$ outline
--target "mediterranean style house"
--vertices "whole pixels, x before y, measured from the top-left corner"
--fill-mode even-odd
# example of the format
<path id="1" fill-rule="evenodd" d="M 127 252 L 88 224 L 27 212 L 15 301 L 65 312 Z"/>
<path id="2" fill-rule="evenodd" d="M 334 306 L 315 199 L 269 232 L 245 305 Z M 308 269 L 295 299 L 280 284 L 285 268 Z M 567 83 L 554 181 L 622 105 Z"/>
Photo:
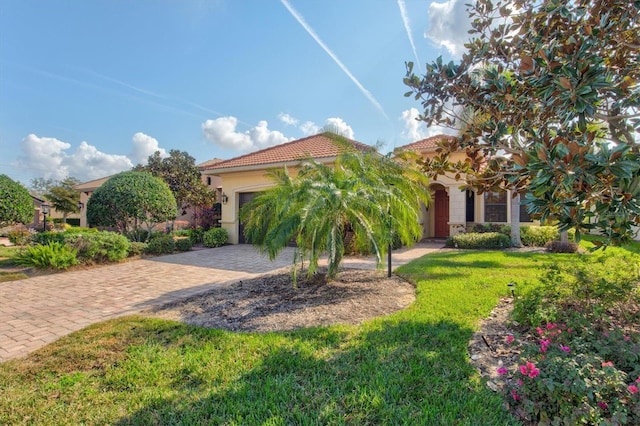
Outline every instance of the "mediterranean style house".
<path id="1" fill-rule="evenodd" d="M 222 209 L 221 226 L 227 230 L 229 235 L 229 242 L 233 244 L 244 243 L 243 226 L 239 219 L 240 208 L 246 203 L 252 200 L 256 193 L 274 185 L 266 175 L 267 170 L 286 166 L 294 176 L 301 159 L 310 158 L 330 165 L 335 160 L 341 149 L 338 139 L 348 142 L 359 149 L 370 150 L 371 146 L 325 132 L 216 163 L 203 169 L 203 175 L 220 177 L 222 183 L 221 192 Z M 432 205 L 423 207 L 422 218 L 423 238 L 443 238 L 470 230 L 476 223 L 509 223 L 511 215 L 510 196 L 507 192 L 486 193 L 479 197 L 474 191 L 460 190 L 461 181 L 457 181 L 448 175 L 432 182 Z M 424 157 L 435 156 L 438 141 L 448 136 L 440 135 L 421 140 L 398 148 L 402 150 L 413 150 Z M 521 209 L 521 222 L 530 222 L 525 209 Z M 452 161 L 457 161 L 463 153 L 453 155 Z"/>
<path id="2" fill-rule="evenodd" d="M 274 185 L 266 174 L 269 169 L 287 167 L 290 173 L 295 175 L 302 160 L 309 158 L 327 164 L 332 164 L 346 143 L 360 150 L 373 150 L 371 146 L 357 141 L 338 136 L 328 131 L 225 160 L 215 159 L 199 164 L 203 183 L 217 192 L 217 200 L 222 203 L 220 225 L 228 231 L 230 244 L 245 243 L 242 224 L 239 219 L 240 208 L 260 192 Z M 511 223 L 511 197 L 507 191 L 478 194 L 472 190 L 460 190 L 462 182 L 446 175 L 431 183 L 432 203 L 422 208 L 421 223 L 423 230 L 423 238 L 443 238 L 463 232 L 469 232 L 475 224 L 488 223 Z M 450 136 L 437 135 L 402 146 L 396 150 L 411 150 L 426 158 L 435 156 L 439 141 Z M 76 185 L 82 205 L 80 216 L 80 226 L 87 226 L 86 206 L 91 194 L 110 178 L 105 177 Z M 177 219 L 193 224 L 193 211 L 191 209 Z M 520 212 L 520 223 L 531 222 L 524 207 Z M 451 161 L 464 160 L 464 153 L 453 153 Z"/>
<path id="3" fill-rule="evenodd" d="M 443 175 L 431 183 L 432 197 L 432 202 L 428 209 L 423 210 L 423 238 L 443 238 L 463 232 L 470 232 L 474 225 L 479 224 L 491 223 L 506 224 L 511 222 L 511 195 L 510 191 L 492 192 L 486 192 L 479 196 L 474 190 L 461 190 L 460 186 L 465 182 L 453 179 L 453 176 Z M 397 148 L 397 150 L 410 150 L 418 153 L 424 158 L 432 158 L 437 154 L 438 142 L 451 136 L 437 135 Z M 526 209 L 522 207 L 519 213 L 519 219 L 521 223 L 528 224 L 532 222 Z M 465 159 L 465 155 L 462 151 L 451 155 L 450 160 L 454 162 Z"/>

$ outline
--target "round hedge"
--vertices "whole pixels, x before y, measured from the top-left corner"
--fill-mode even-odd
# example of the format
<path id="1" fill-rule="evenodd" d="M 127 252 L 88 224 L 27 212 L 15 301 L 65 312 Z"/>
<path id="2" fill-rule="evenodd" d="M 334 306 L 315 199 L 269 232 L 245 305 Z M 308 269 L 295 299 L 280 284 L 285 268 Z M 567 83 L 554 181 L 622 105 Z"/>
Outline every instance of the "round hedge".
<path id="1" fill-rule="evenodd" d="M 34 216 L 34 202 L 27 189 L 19 183 L 14 181 L 4 174 L 0 176 L 0 200 L 3 200 L 0 204 L 0 226 L 4 226 L 18 223 L 25 224 L 32 223 Z"/>

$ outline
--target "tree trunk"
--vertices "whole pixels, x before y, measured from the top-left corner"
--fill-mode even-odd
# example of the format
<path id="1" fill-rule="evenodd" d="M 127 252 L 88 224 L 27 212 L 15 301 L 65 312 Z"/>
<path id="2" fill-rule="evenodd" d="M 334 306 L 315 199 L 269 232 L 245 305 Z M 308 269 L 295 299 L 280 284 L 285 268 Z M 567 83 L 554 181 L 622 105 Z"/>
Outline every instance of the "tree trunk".
<path id="1" fill-rule="evenodd" d="M 522 244 L 520 234 L 520 195 L 516 193 L 515 197 L 511 196 L 511 233 L 511 243 L 512 247 L 522 247 Z"/>
<path id="2" fill-rule="evenodd" d="M 564 231 L 560 232 L 560 239 L 561 243 L 565 244 L 568 243 L 568 233 L 567 231 Z"/>

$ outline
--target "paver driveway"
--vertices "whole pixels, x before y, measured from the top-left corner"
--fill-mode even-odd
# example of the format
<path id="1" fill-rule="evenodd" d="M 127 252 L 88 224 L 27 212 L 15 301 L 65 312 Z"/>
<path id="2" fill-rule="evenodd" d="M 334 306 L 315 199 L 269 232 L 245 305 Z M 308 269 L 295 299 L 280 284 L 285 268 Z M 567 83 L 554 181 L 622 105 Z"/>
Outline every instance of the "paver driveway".
<path id="1" fill-rule="evenodd" d="M 251 245 L 235 245 L 183 253 L 95 268 L 42 276 L 0 284 L 0 362 L 23 356 L 65 335 L 96 322 L 137 312 L 143 309 L 207 291 L 213 287 L 251 278 L 291 265 L 294 248 L 288 248 L 273 262 L 259 254 Z M 394 267 L 440 248 L 441 244 L 418 244 L 411 249 L 394 252 L 393 258 Z M 345 258 L 344 267 L 371 268 L 376 266 L 371 258 Z"/>

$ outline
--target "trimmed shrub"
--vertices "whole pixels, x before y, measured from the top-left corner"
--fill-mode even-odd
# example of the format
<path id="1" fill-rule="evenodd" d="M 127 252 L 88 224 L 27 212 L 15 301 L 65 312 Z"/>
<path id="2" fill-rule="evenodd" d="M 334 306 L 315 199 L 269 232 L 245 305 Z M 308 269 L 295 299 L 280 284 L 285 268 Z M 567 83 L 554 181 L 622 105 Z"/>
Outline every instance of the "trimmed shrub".
<path id="1" fill-rule="evenodd" d="M 510 236 L 511 229 L 510 225 L 490 223 L 486 223 L 484 224 L 476 224 L 472 229 L 472 233 L 501 233 Z"/>
<path id="2" fill-rule="evenodd" d="M 485 233 L 467 233 L 459 234 L 449 238 L 446 244 L 448 247 L 452 247 L 464 249 L 496 249 L 507 248 L 511 246 L 510 237 L 502 233 L 494 232 L 489 232 Z"/>
<path id="3" fill-rule="evenodd" d="M 139 256 L 146 252 L 148 245 L 147 243 L 132 241 L 134 242 L 130 242 L 130 244 L 128 252 L 128 257 Z"/>
<path id="4" fill-rule="evenodd" d="M 22 246 L 31 243 L 32 234 L 27 228 L 23 228 L 21 229 L 16 229 L 8 232 L 8 237 L 9 241 L 13 244 Z"/>
<path id="5" fill-rule="evenodd" d="M 559 239 L 559 235 L 557 227 L 553 226 L 523 226 L 520 228 L 521 240 L 524 246 L 544 247 L 549 242 Z"/>
<path id="6" fill-rule="evenodd" d="M 65 232 L 51 231 L 45 231 L 43 232 L 38 232 L 32 236 L 32 242 L 37 245 L 46 245 L 51 242 L 64 243 L 65 241 Z"/>
<path id="7" fill-rule="evenodd" d="M 155 255 L 170 254 L 174 252 L 175 248 L 175 242 L 172 235 L 166 234 L 162 234 L 158 235 L 154 235 L 149 241 L 147 245 L 146 253 Z"/>
<path id="8" fill-rule="evenodd" d="M 205 231 L 204 228 L 200 227 L 196 227 L 196 228 L 189 229 L 189 236 L 193 245 L 200 244 L 202 244 L 203 240 L 203 236 Z"/>
<path id="9" fill-rule="evenodd" d="M 66 243 L 78 251 L 78 257 L 85 263 L 98 263 L 117 262 L 121 261 L 127 257 L 130 247 L 130 243 L 126 237 L 115 232 L 104 231 L 100 232 L 92 232 L 85 234 L 71 233 L 67 234 L 65 239 Z"/>
<path id="10" fill-rule="evenodd" d="M 28 247 L 15 254 L 13 259 L 16 264 L 23 266 L 28 266 L 42 268 L 65 269 L 78 263 L 76 250 L 59 242 L 53 241 L 45 245 L 39 245 Z"/>
<path id="11" fill-rule="evenodd" d="M 225 228 L 213 228 L 203 233 L 203 245 L 206 247 L 219 247 L 225 244 L 228 240 L 228 234 Z"/>
<path id="12" fill-rule="evenodd" d="M 576 253 L 578 250 L 578 244 L 571 242 L 551 241 L 545 245 L 546 249 L 553 253 Z"/>
<path id="13" fill-rule="evenodd" d="M 189 237 L 182 237 L 180 238 L 176 238 L 175 241 L 175 249 L 182 252 L 189 251 L 192 249 L 192 243 Z"/>

